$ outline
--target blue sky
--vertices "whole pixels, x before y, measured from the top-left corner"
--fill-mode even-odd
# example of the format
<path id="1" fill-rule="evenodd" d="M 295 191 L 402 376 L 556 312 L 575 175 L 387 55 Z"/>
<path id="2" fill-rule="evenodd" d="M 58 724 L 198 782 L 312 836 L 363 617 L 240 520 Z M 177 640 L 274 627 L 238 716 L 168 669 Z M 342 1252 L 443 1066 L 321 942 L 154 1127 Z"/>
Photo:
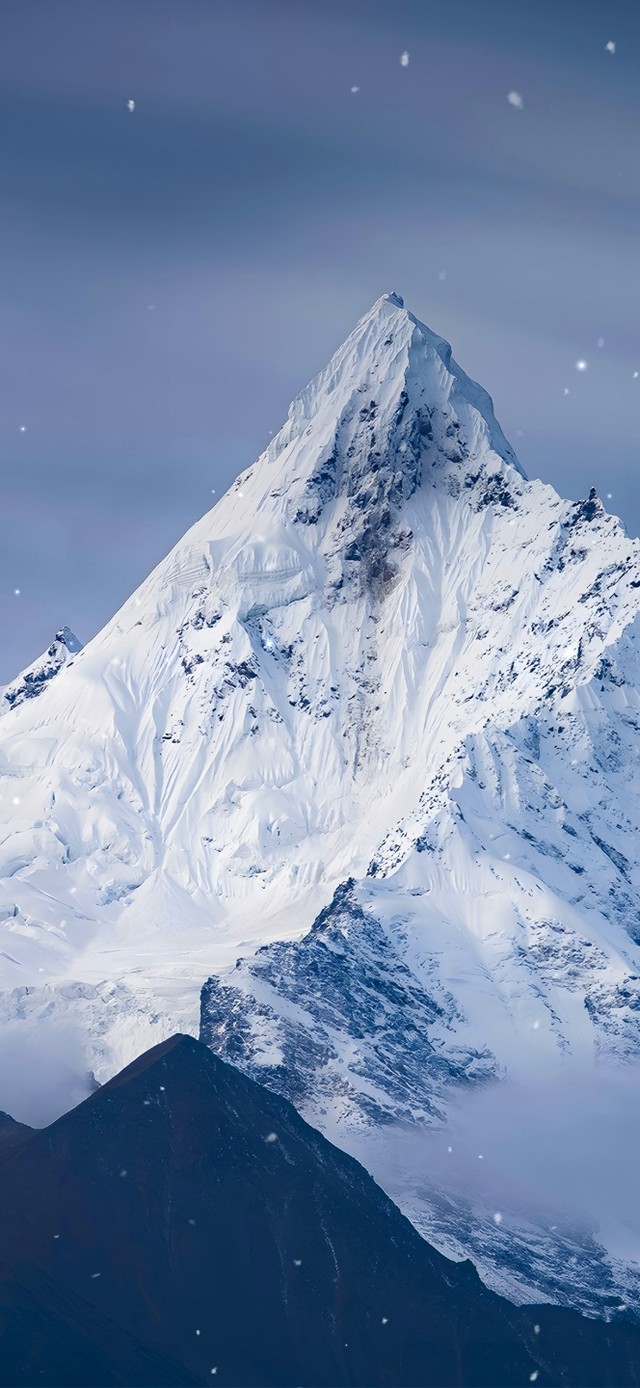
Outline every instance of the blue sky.
<path id="1" fill-rule="evenodd" d="M 493 394 L 498 415 L 526 470 L 576 498 L 594 484 L 633 534 L 640 531 L 638 471 L 640 406 L 639 263 L 640 10 L 625 0 L 525 4 L 466 0 L 444 6 L 421 0 L 5 0 L 0 8 L 0 441 L 3 485 L 0 530 L 1 681 L 36 656 L 65 622 L 87 641 L 190 524 L 269 441 L 293 396 L 319 368 L 378 294 L 395 288 L 415 313 L 452 342 L 460 364 Z M 522 94 L 522 110 L 507 101 L 510 90 Z"/>

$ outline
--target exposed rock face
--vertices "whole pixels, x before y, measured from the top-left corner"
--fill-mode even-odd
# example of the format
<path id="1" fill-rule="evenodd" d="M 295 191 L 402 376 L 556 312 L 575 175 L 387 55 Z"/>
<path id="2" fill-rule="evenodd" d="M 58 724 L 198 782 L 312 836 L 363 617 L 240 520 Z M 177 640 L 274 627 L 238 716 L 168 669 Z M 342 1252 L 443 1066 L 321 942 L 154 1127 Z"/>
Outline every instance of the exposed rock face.
<path id="1" fill-rule="evenodd" d="M 0 1375 L 11 1385 L 51 1384 L 74 1388 L 126 1383 L 131 1388 L 217 1382 L 237 1388 L 285 1388 L 303 1383 L 326 1385 L 507 1388 L 532 1380 L 572 1386 L 637 1384 L 640 1326 L 627 1316 L 607 1325 L 549 1307 L 516 1308 L 485 1289 L 469 1264 L 454 1265 L 428 1246 L 359 1165 L 308 1127 L 290 1105 L 244 1077 L 191 1038 L 177 1036 L 138 1059 L 78 1108 L 0 1157 Z"/>
<path id="2" fill-rule="evenodd" d="M 631 1065 L 640 1052 L 639 667 L 640 549 L 594 495 L 564 503 L 550 487 L 526 480 L 494 417 L 490 398 L 457 365 L 448 346 L 391 296 L 383 297 L 293 405 L 283 429 L 208 516 L 199 521 L 97 637 L 3 717 L 0 733 L 0 1021 L 46 1042 L 47 1028 L 70 1025 L 78 1039 L 78 1074 L 104 1080 L 144 1048 L 179 1030 L 198 1032 L 200 989 L 209 978 L 203 1027 L 211 1044 L 298 1101 L 306 1115 L 373 1165 L 380 1131 L 398 1120 L 424 1132 L 446 1123 L 459 1094 L 561 1069 L 570 1088 L 577 1074 Z M 489 1208 L 464 1216 L 444 1199 L 437 1209 L 415 1170 L 394 1196 L 442 1248 L 476 1257 L 484 1275 L 516 1296 L 552 1295 L 599 1307 L 613 1288 L 638 1299 L 633 1249 L 614 1270 L 595 1226 L 589 1236 L 602 1252 L 586 1260 L 575 1237 L 556 1246 L 546 1226 L 510 1226 L 515 1262 Z"/>
<path id="3" fill-rule="evenodd" d="M 26 700 L 38 697 L 46 686 L 72 658 L 82 650 L 82 645 L 69 627 L 65 626 L 56 632 L 54 639 L 45 653 L 23 672 L 18 678 L 2 690 L 3 706 L 8 705 L 10 709 L 17 707 Z"/>

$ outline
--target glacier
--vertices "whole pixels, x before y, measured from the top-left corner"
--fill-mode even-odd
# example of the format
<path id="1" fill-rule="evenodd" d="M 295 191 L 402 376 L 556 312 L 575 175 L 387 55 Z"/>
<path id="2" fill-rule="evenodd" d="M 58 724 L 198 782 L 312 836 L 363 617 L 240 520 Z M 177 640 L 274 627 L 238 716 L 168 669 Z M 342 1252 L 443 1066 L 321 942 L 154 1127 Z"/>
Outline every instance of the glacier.
<path id="1" fill-rule="evenodd" d="M 367 1165 L 423 1233 L 453 1257 L 471 1256 L 487 1283 L 517 1300 L 549 1298 L 601 1312 L 618 1299 L 640 1307 L 640 1221 L 633 1215 L 614 1231 L 506 1204 L 499 1223 L 480 1186 L 452 1192 L 429 1177 L 419 1137 L 445 1143 L 467 1101 L 517 1086 L 633 1073 L 640 1053 L 640 877 L 636 857 L 640 817 L 639 545 L 594 494 L 572 502 L 524 475 L 494 416 L 491 398 L 455 363 L 450 347 L 389 294 L 379 299 L 317 378 L 295 399 L 283 429 L 96 637 L 41 682 L 37 698 L 15 697 L 0 723 L 0 1023 L 15 1047 L 28 1034 L 54 1054 L 60 1036 L 75 1039 L 77 1074 L 61 1083 L 60 1110 L 74 1102 L 84 1075 L 102 1083 L 141 1052 L 179 1030 L 201 1036 L 217 1053 L 292 1100 L 306 1118 Z"/>

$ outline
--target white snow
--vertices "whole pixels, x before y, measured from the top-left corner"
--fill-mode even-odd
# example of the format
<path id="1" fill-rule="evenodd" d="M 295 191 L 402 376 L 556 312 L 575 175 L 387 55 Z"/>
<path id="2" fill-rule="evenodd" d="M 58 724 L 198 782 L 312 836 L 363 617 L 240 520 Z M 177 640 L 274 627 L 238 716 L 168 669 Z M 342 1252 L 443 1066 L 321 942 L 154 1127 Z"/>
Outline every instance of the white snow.
<path id="1" fill-rule="evenodd" d="M 301 392 L 266 451 L 186 535 L 93 642 L 67 654 L 36 697 L 16 698 L 0 725 L 0 1021 L 21 1028 L 54 1054 L 60 1020 L 72 1023 L 77 1061 L 59 1095 L 63 1109 L 88 1070 L 102 1082 L 137 1054 L 178 1029 L 197 1034 L 200 985 L 213 973 L 250 993 L 256 980 L 232 967 L 270 941 L 298 942 L 345 878 L 354 877 L 361 907 L 375 916 L 412 978 L 452 1006 L 431 1039 L 445 1057 L 487 1053 L 499 1072 L 525 1080 L 547 1066 L 626 1065 L 640 1050 L 638 1018 L 640 771 L 636 754 L 640 729 L 640 547 L 594 497 L 579 505 L 562 501 L 548 484 L 527 481 L 493 414 L 491 399 L 453 360 L 450 347 L 389 293 L 377 302 L 314 381 Z M 306 995 L 253 1026 L 265 1066 L 279 1057 L 278 1017 L 314 1028 Z M 375 1038 L 362 1037 L 358 1056 L 346 1030 L 336 1037 L 336 1066 L 345 1077 L 354 1075 Z M 346 1103 L 326 1118 L 347 1146 L 354 1114 Z M 382 1088 L 359 1077 L 357 1092 L 384 1102 Z M 494 1238 L 505 1238 L 492 1205 L 486 1217 Z"/>

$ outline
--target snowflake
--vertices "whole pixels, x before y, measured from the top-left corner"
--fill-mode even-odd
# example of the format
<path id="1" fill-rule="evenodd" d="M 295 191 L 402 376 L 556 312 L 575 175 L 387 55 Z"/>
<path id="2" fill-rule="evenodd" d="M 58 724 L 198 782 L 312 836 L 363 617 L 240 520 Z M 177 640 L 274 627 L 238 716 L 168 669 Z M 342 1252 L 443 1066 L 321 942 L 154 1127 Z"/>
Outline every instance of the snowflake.
<path id="1" fill-rule="evenodd" d="M 350 90 L 352 94 L 356 94 L 360 91 L 360 87 L 356 85 L 355 85 L 350 88 Z"/>
<path id="2" fill-rule="evenodd" d="M 507 94 L 507 101 L 515 108 L 519 110 L 523 110 L 524 103 L 522 95 L 518 92 L 513 90 Z"/>
<path id="3" fill-rule="evenodd" d="M 406 50 L 401 53 L 400 59 L 400 64 L 404 67 L 408 67 L 410 58 L 409 52 Z"/>
<path id="4" fill-rule="evenodd" d="M 608 41 L 605 46 L 605 50 L 611 54 L 611 55 L 615 54 L 616 49 L 616 45 L 614 41 Z"/>
<path id="5" fill-rule="evenodd" d="M 540 1332 L 540 1328 L 539 1324 L 534 1324 L 533 1329 L 535 1334 L 538 1335 Z"/>
<path id="6" fill-rule="evenodd" d="M 575 364 L 576 371 L 583 372 L 588 369 L 588 364 L 586 360 L 582 359 L 578 359 Z"/>
<path id="7" fill-rule="evenodd" d="M 570 392 L 569 388 L 565 387 L 563 392 L 565 396 L 568 396 Z"/>
<path id="8" fill-rule="evenodd" d="M 604 338 L 603 337 L 599 337 L 597 341 L 597 344 L 598 348 L 603 348 L 605 344 Z"/>
<path id="9" fill-rule="evenodd" d="M 135 101 L 131 99 L 127 102 L 128 111 L 133 112 L 135 108 Z"/>
<path id="10" fill-rule="evenodd" d="M 272 1143 L 277 1141 L 277 1135 L 275 1132 L 271 1132 L 266 1135 L 265 1141 L 268 1143 Z"/>
<path id="11" fill-rule="evenodd" d="M 439 272 L 438 276 L 439 280 L 443 281 L 447 278 L 447 274 L 446 270 L 443 270 Z"/>
<path id="12" fill-rule="evenodd" d="M 533 1383 L 537 1381 L 538 1377 L 538 1372 L 537 1370 L 533 1372 L 532 1372 L 529 1377 L 529 1381 Z"/>
<path id="13" fill-rule="evenodd" d="M 25 433 L 26 431 L 26 426 L 22 425 L 20 427 L 20 432 Z"/>
<path id="14" fill-rule="evenodd" d="M 388 1318 L 386 1317 L 382 1317 L 382 1319 L 381 1323 L 385 1326 L 388 1322 Z"/>
<path id="15" fill-rule="evenodd" d="M 15 588 L 14 591 L 14 595 L 16 596 L 20 596 L 21 594 L 21 589 L 19 588 Z"/>
<path id="16" fill-rule="evenodd" d="M 495 1212 L 493 1218 L 495 1223 L 499 1225 L 502 1221 L 502 1214 L 499 1212 Z"/>

